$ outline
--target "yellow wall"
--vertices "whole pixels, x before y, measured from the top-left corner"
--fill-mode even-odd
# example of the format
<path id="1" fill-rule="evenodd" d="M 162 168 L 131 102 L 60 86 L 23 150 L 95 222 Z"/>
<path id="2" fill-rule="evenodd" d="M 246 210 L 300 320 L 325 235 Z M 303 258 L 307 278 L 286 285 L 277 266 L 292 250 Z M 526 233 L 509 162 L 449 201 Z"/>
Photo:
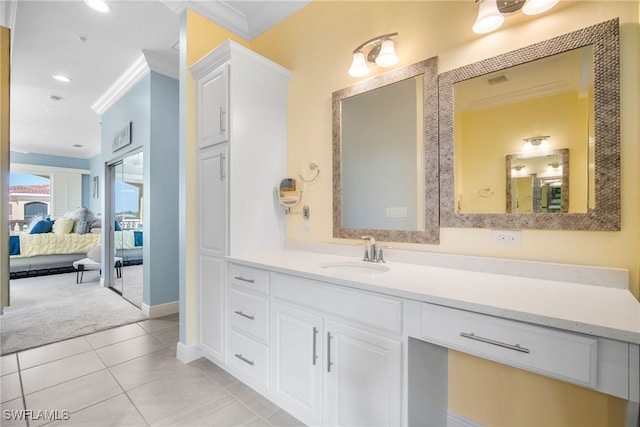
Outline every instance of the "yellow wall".
<path id="1" fill-rule="evenodd" d="M 293 71 L 289 87 L 288 144 L 288 175 L 305 172 L 310 161 L 318 164 L 321 172 L 318 180 L 306 188 L 304 203 L 311 207 L 311 219 L 304 231 L 301 216 L 288 216 L 288 238 L 307 241 L 350 243 L 332 238 L 331 123 L 331 93 L 359 81 L 347 74 L 353 49 L 364 41 L 376 35 L 397 31 L 396 47 L 400 60 L 399 67 L 438 55 L 442 72 L 616 17 L 621 19 L 622 190 L 622 232 L 606 232 L 524 230 L 521 249 L 491 246 L 490 230 L 442 228 L 440 245 L 391 244 L 396 248 L 422 251 L 625 268 L 631 272 L 631 291 L 639 297 L 640 249 L 640 174 L 637 165 L 640 161 L 640 129 L 638 122 L 640 91 L 637 72 L 640 41 L 638 30 L 640 14 L 638 1 L 563 1 L 550 12 L 539 17 L 511 16 L 501 30 L 484 36 L 475 35 L 471 30 L 477 11 L 472 1 L 320 1 L 316 0 L 251 42 L 241 40 L 191 12 L 187 16 L 187 50 L 189 65 L 227 38 L 232 38 Z M 450 352 L 450 383 L 477 389 L 479 394 L 468 395 L 451 386 L 450 408 L 486 424 L 511 424 L 511 413 L 518 413 L 518 421 L 533 420 L 538 424 L 556 425 L 615 424 L 624 414 L 624 403 L 618 399 L 496 364 L 492 371 L 508 380 L 506 385 L 486 376 L 486 361 L 469 356 L 459 357 Z M 193 274 L 187 276 L 187 345 L 195 339 L 195 285 Z M 193 80 L 188 80 L 188 161 L 191 166 L 195 157 L 193 99 Z M 187 178 L 187 204 L 194 207 L 195 178 L 192 171 Z M 194 217 L 188 219 L 187 242 L 195 242 Z M 193 247 L 187 254 L 187 271 L 193 271 Z M 492 403 L 490 409 L 480 410 L 480 403 Z M 372 68 L 373 75 L 387 70 Z M 524 399 L 517 392 L 527 390 Z M 540 411 L 543 400 L 548 407 Z"/>

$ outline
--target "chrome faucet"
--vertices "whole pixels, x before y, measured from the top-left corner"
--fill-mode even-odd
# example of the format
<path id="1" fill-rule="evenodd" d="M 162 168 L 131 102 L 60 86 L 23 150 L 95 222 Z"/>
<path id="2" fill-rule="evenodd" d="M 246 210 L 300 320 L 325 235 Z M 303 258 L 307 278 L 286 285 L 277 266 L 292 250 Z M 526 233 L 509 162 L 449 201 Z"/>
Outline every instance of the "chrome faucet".
<path id="1" fill-rule="evenodd" d="M 375 238 L 371 235 L 366 235 L 361 237 L 364 240 L 368 240 L 369 245 L 365 244 L 365 249 L 364 254 L 363 261 L 374 262 L 384 262 L 382 251 L 381 248 L 379 251 L 376 247 L 376 243 Z"/>

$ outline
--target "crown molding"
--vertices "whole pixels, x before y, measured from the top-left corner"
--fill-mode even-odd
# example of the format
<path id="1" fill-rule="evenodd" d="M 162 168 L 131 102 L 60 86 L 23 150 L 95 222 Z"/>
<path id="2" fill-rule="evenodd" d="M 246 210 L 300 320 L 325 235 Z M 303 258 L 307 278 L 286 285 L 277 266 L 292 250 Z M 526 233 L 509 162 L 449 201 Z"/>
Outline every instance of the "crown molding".
<path id="1" fill-rule="evenodd" d="M 256 4 L 248 15 L 235 8 L 233 4 L 241 2 L 237 0 L 231 1 L 222 0 L 211 1 L 185 0 L 187 1 L 161 0 L 169 9 L 180 15 L 188 8 L 246 40 L 251 40 L 301 8 L 308 4 L 311 0 L 267 0 L 252 2 Z"/>
<path id="2" fill-rule="evenodd" d="M 97 114 L 101 115 L 151 71 L 148 65 L 144 54 L 141 54 L 140 56 L 114 83 L 91 107 Z"/>

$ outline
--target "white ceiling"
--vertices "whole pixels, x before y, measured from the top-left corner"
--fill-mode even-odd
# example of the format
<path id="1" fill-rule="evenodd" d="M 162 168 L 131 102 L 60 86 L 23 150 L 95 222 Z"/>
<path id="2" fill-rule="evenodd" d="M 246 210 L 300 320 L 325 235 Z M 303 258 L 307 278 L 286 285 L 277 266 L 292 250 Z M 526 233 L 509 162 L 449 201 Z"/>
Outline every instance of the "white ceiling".
<path id="1" fill-rule="evenodd" d="M 309 0 L 279 1 L 273 0 L 251 1 L 171 1 L 107 0 L 111 12 L 103 14 L 88 8 L 82 0 L 24 0 L 12 1 L 12 8 L 6 8 L 7 0 L 0 0 L 2 24 L 13 28 L 11 78 L 10 147 L 12 151 L 84 158 L 94 157 L 100 150 L 100 114 L 105 104 L 105 99 L 118 85 L 122 85 L 121 77 L 131 73 L 131 68 L 143 66 L 178 78 L 178 51 L 171 48 L 179 40 L 179 13 L 188 7 L 220 25 L 249 40 L 306 4 Z M 65 74 L 73 80 L 69 83 L 60 83 L 52 78 L 52 74 Z M 15 14 L 15 21 L 7 24 L 7 16 Z M 50 95 L 63 97 L 60 101 L 49 100 Z"/>

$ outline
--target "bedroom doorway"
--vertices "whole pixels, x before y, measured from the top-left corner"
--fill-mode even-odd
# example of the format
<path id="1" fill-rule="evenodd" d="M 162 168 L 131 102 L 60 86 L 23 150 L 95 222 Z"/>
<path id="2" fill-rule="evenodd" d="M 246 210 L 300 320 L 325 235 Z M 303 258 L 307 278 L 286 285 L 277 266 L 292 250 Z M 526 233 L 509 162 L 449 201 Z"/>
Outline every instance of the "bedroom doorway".
<path id="1" fill-rule="evenodd" d="M 115 273 L 109 287 L 137 307 L 141 309 L 143 298 L 143 240 L 144 198 L 143 153 L 139 152 L 128 156 L 111 165 L 113 180 L 113 203 L 112 203 L 114 223 L 113 239 L 115 258 Z"/>

